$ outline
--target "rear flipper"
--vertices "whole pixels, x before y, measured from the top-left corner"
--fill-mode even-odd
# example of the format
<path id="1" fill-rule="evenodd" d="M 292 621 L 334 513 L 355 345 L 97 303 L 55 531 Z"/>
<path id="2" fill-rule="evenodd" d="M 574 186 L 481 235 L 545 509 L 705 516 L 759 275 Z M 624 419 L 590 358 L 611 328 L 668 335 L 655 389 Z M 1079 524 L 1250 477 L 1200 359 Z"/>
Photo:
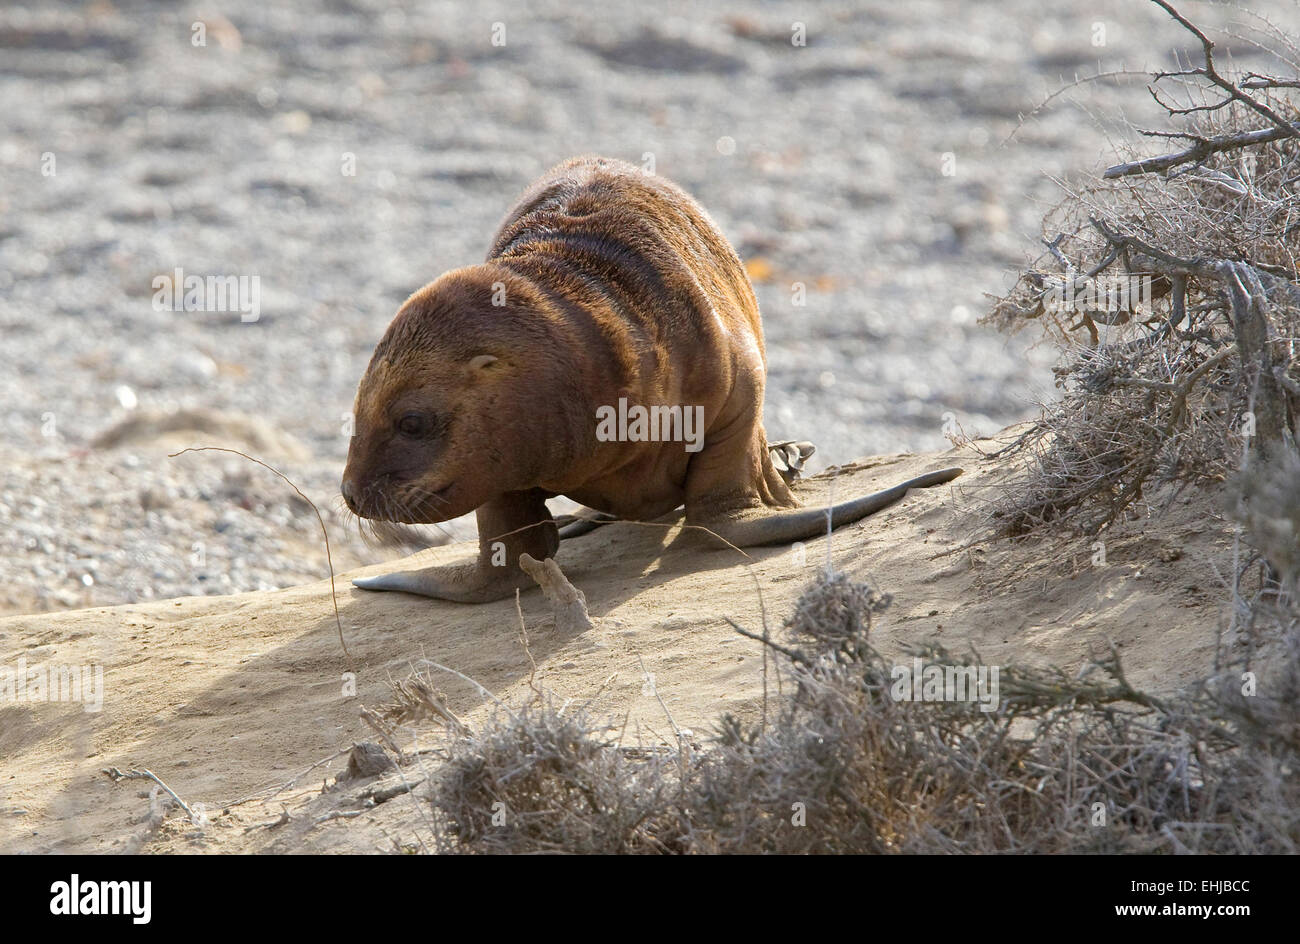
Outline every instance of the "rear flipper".
<path id="1" fill-rule="evenodd" d="M 481 603 L 513 596 L 516 590 L 536 585 L 518 565 L 519 555 L 526 553 L 538 560 L 553 557 L 559 547 L 557 529 L 545 502 L 545 493 L 535 489 L 504 494 L 479 507 L 476 513 L 479 536 L 479 558 L 475 561 L 456 565 L 431 567 L 419 571 L 395 573 L 353 580 L 353 584 L 362 590 L 403 592 L 456 602 Z"/>
<path id="2" fill-rule="evenodd" d="M 706 528 L 737 547 L 759 546 L 790 543 L 822 536 L 831 529 L 859 520 L 900 500 L 913 488 L 926 488 L 948 483 L 963 473 L 961 468 L 949 468 L 916 477 L 884 490 L 826 508 L 789 510 L 749 509 L 733 514 L 694 520 L 688 515 L 688 525 L 697 525 Z"/>

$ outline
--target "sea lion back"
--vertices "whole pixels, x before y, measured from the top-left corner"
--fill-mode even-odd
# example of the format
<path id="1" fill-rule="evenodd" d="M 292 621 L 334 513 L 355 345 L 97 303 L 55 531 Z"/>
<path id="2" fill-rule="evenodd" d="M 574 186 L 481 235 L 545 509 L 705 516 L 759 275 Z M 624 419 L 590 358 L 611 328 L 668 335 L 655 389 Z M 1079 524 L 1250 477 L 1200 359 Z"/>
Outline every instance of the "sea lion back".
<path id="1" fill-rule="evenodd" d="M 489 249 L 487 261 L 526 267 L 535 279 L 549 268 L 555 290 L 571 297 L 589 296 L 593 291 L 654 335 L 659 329 L 689 327 L 674 321 L 685 317 L 698 322 L 690 327 L 712 335 L 716 318 L 722 318 L 728 329 L 751 334 L 762 352 L 762 332 L 756 298 L 737 254 L 702 207 L 675 184 L 623 161 L 599 157 L 578 157 L 560 164 L 533 184 L 506 215 Z"/>

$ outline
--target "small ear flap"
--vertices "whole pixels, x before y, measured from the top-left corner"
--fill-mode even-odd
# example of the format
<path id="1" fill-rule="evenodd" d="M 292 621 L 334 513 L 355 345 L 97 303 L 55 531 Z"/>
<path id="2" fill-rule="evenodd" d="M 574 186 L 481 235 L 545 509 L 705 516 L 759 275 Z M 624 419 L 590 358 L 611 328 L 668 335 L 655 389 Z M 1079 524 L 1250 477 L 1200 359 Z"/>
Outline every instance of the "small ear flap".
<path id="1" fill-rule="evenodd" d="M 470 369 L 478 369 L 487 367 L 498 360 L 496 356 L 488 354 L 483 354 L 473 357 L 469 363 Z"/>

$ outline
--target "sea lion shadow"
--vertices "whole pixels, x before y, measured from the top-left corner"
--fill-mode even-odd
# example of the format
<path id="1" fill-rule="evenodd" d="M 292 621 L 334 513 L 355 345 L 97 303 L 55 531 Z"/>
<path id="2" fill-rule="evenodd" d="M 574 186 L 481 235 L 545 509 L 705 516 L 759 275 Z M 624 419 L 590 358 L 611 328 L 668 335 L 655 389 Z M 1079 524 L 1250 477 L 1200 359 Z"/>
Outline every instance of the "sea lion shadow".
<path id="1" fill-rule="evenodd" d="M 133 735 L 120 744 L 121 728 L 50 805 L 60 813 L 42 837 L 53 850 L 109 849 L 112 839 L 138 841 L 153 800 L 93 774 L 106 767 L 152 769 L 192 805 L 201 803 L 212 820 L 220 822 L 223 808 L 237 809 L 239 827 L 277 818 L 282 800 L 295 806 L 346 765 L 346 756 L 312 767 L 353 742 L 380 738 L 359 716 L 363 705 L 385 718 L 400 734 L 406 722 L 388 711 L 402 702 L 393 686 L 418 673 L 458 717 L 502 697 L 584 635 L 555 625 L 551 605 L 536 588 L 520 594 L 527 643 L 513 597 L 487 604 L 459 604 L 400 593 L 362 591 L 337 580 L 338 620 L 292 588 L 255 601 L 233 601 L 230 609 L 187 616 L 185 631 L 208 637 L 232 629 L 232 643 L 248 654 L 181 694 L 156 716 L 130 723 Z M 749 563 L 738 553 L 691 531 L 616 523 L 564 544 L 556 558 L 564 573 L 584 595 L 597 627 L 632 599 L 680 578 Z M 109 805 L 128 827 L 103 838 L 88 836 L 77 827 L 81 812 Z M 103 712 L 133 711 L 131 690 L 113 690 Z M 745 551 L 757 563 L 786 551 L 773 548 Z M 294 611 L 305 604 L 315 612 L 301 623 L 294 623 Z"/>
<path id="2" fill-rule="evenodd" d="M 194 686 L 178 689 L 174 701 L 151 716 L 134 720 L 136 696 L 130 688 L 114 686 L 114 665 L 108 665 L 105 705 L 96 718 L 113 726 L 74 778 L 53 797 L 49 807 L 55 817 L 29 845 L 49 851 L 119 851 L 146 847 L 154 835 L 146 829 L 150 811 L 164 809 L 167 799 L 149 785 L 113 785 L 100 770 L 146 768 L 157 774 L 199 813 L 219 825 L 274 821 L 284 801 L 295 808 L 347 765 L 347 754 L 328 759 L 353 743 L 383 739 L 362 719 L 363 706 L 376 714 L 408 749 L 407 722 L 415 724 L 422 739 L 436 739 L 436 722 L 402 716 L 403 698 L 394 687 L 417 673 L 456 717 L 493 701 L 570 641 L 558 632 L 530 632 L 525 649 L 513 599 L 482 605 L 452 604 L 399 593 L 366 593 L 339 579 L 336 586 L 339 615 L 319 615 L 319 597 L 308 603 L 314 615 L 297 623 L 294 614 L 306 601 L 292 597 L 298 587 L 272 593 L 266 600 L 184 620 L 186 632 L 214 634 L 237 625 L 257 627 L 256 635 L 240 634 L 235 645 L 255 650 Z M 90 835 L 82 825 L 88 812 L 111 808 L 125 826 L 106 835 Z M 539 596 L 523 605 L 529 629 L 537 626 L 545 601 Z M 357 794 L 367 783 L 358 780 L 343 787 Z M 236 812 L 236 820 L 222 819 L 226 808 Z M 202 653 L 193 656 L 197 664 L 212 658 Z"/>
<path id="3" fill-rule="evenodd" d="M 284 801 L 295 807 L 347 765 L 347 755 L 327 759 L 354 742 L 381 740 L 360 717 L 365 706 L 400 733 L 405 722 L 388 711 L 402 702 L 392 686 L 420 672 L 453 713 L 462 715 L 490 700 L 530 672 L 529 656 L 520 643 L 513 600 L 480 607 L 447 604 L 397 593 L 365 593 L 340 580 L 336 589 L 340 615 L 319 615 L 320 598 L 294 598 L 299 588 L 277 591 L 258 601 L 232 601 L 230 608 L 180 619 L 178 629 L 211 637 L 239 626 L 232 644 L 247 652 L 193 686 L 177 685 L 175 697 L 153 714 L 136 718 L 141 689 L 156 685 L 158 674 L 188 672 L 167 661 L 154 672 L 117 684 L 114 663 L 106 665 L 106 698 L 97 718 L 111 730 L 97 736 L 96 750 L 48 804 L 53 818 L 27 846 L 48 851 L 123 851 L 147 846 L 155 834 L 148 829 L 149 812 L 164 809 L 167 799 L 148 783 L 116 786 L 98 772 L 110 768 L 152 770 L 201 814 L 220 826 L 275 820 Z M 532 658 L 540 663 L 566 641 L 541 632 L 528 641 Z M 107 834 L 90 834 L 83 824 L 108 808 L 122 825 Z M 216 658 L 210 650 L 191 654 L 196 666 Z M 296 612 L 308 605 L 314 614 L 297 623 Z M 464 678 L 434 668 L 433 662 L 457 670 Z M 235 821 L 221 819 L 226 808 L 239 814 Z M 357 793 L 366 783 L 346 786 Z"/>
<path id="4" fill-rule="evenodd" d="M 564 541 L 555 559 L 566 576 L 586 597 L 589 613 L 594 617 L 609 616 L 633 598 L 678 579 L 707 572 L 757 566 L 789 552 L 784 547 L 736 548 L 705 529 L 685 525 L 680 512 L 648 523 L 617 521 L 603 526 L 591 534 Z"/>

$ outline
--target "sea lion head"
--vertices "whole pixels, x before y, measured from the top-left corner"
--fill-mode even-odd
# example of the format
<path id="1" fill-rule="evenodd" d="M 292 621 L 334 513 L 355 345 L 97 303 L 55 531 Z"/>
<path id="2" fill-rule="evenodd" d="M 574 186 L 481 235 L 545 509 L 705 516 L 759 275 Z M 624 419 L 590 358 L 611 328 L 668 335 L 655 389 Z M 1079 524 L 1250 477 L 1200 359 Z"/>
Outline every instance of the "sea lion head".
<path id="1" fill-rule="evenodd" d="M 540 434 L 547 427 L 545 390 L 556 365 L 536 352 L 556 349 L 537 336 L 545 324 L 530 307 L 528 286 L 511 284 L 512 277 L 486 265 L 451 271 L 412 295 L 401 307 L 377 347 L 359 386 L 354 409 L 354 428 L 340 490 L 349 508 L 360 517 L 411 524 L 440 522 L 464 515 L 503 493 L 532 487 L 539 472 Z"/>

